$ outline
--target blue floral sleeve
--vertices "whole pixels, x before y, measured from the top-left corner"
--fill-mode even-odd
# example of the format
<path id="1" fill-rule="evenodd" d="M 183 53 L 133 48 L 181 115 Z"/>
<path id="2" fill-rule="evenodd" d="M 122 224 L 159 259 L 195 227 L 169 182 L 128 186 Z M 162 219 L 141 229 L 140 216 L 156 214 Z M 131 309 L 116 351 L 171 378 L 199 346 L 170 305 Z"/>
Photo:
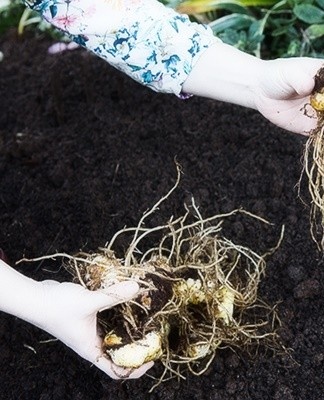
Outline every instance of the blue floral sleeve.
<path id="1" fill-rule="evenodd" d="M 137 81 L 158 92 L 173 93 L 180 97 L 187 97 L 182 92 L 183 83 L 201 54 L 217 40 L 210 29 L 206 26 L 191 22 L 187 16 L 179 14 L 155 0 L 25 0 L 26 4 L 31 8 L 41 13 L 46 20 L 69 35 L 78 44 L 88 49 Z"/>

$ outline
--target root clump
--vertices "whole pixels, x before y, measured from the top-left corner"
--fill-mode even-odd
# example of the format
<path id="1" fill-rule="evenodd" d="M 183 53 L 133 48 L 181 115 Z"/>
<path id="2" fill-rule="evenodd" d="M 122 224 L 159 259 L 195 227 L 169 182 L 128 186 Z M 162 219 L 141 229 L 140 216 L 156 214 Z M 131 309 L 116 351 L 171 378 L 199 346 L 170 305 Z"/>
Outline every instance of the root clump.
<path id="1" fill-rule="evenodd" d="M 311 131 L 305 147 L 304 158 L 304 170 L 308 179 L 308 187 L 312 202 L 310 208 L 311 233 L 312 237 L 317 244 L 319 249 L 323 251 L 324 249 L 324 67 L 318 71 L 315 77 L 315 85 L 310 100 L 311 105 L 316 112 L 317 118 L 317 126 Z"/>
<path id="2" fill-rule="evenodd" d="M 73 280 L 90 290 L 104 290 L 116 283 L 129 280 L 137 281 L 141 289 L 136 299 L 99 313 L 98 322 L 103 333 L 102 344 L 105 356 L 109 357 L 116 365 L 127 368 L 136 368 L 151 360 L 160 360 L 163 365 L 163 371 L 152 389 L 164 381 L 173 377 L 184 378 L 187 371 L 198 376 L 206 371 L 214 358 L 219 348 L 237 348 L 249 351 L 254 344 L 257 349 L 260 342 L 272 348 L 278 347 L 276 329 L 281 324 L 274 307 L 269 306 L 259 298 L 258 291 L 260 282 L 265 273 L 266 257 L 276 250 L 282 240 L 283 230 L 278 244 L 262 256 L 244 246 L 237 245 L 222 234 L 223 223 L 229 217 L 242 214 L 268 224 L 268 222 L 241 209 L 225 214 L 203 218 L 193 199 L 190 207 L 185 207 L 184 215 L 177 218 L 171 218 L 164 225 L 147 228 L 148 217 L 158 210 L 161 203 L 166 200 L 179 184 L 180 170 L 178 165 L 178 178 L 171 190 L 143 215 L 136 227 L 123 229 L 116 233 L 110 241 L 95 254 L 80 253 L 73 256 L 61 253 L 35 259 L 31 261 L 60 256 L 65 258 L 64 266 L 73 274 Z M 114 248 L 118 240 L 126 235 L 129 240 L 126 250 L 119 259 Z M 158 235 L 157 245 L 152 247 L 150 241 Z"/>
<path id="3" fill-rule="evenodd" d="M 204 373 L 214 358 L 217 349 L 228 347 L 248 349 L 250 345 L 263 341 L 267 344 L 276 342 L 275 326 L 279 320 L 274 310 L 258 298 L 258 287 L 266 268 L 265 255 L 259 255 L 246 247 L 237 245 L 221 235 L 223 220 L 230 216 L 245 211 L 237 210 L 227 214 L 203 218 L 193 200 L 191 208 L 187 208 L 184 215 L 176 219 L 171 218 L 165 225 L 152 228 L 144 228 L 144 222 L 148 216 L 157 209 L 160 202 L 144 214 L 137 227 L 124 229 L 118 232 L 106 246 L 94 254 L 81 253 L 70 259 L 67 267 L 72 273 L 75 279 L 90 290 L 102 290 L 117 282 L 128 280 L 135 280 L 140 284 L 141 292 L 135 300 L 119 305 L 99 315 L 99 321 L 105 333 L 103 340 L 103 347 L 106 354 L 117 365 L 129 368 L 135 368 L 150 360 L 161 360 L 165 370 L 157 383 L 175 376 L 182 377 L 185 370 L 197 375 Z M 131 232 L 132 238 L 123 258 L 118 260 L 113 249 L 115 242 L 120 236 Z M 156 247 L 143 250 L 142 243 L 153 234 L 160 232 L 160 239 Z"/>

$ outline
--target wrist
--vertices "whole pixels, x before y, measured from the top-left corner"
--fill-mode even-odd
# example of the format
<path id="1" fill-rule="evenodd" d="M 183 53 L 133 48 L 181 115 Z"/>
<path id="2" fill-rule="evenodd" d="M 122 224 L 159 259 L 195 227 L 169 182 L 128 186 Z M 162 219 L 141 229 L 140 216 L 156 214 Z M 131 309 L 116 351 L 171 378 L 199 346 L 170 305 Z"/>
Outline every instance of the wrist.
<path id="1" fill-rule="evenodd" d="M 256 109 L 256 96 L 260 89 L 260 84 L 263 66 L 265 61 L 241 51 L 231 46 L 221 42 L 214 42 L 216 43 L 204 52 L 189 75 L 183 86 L 183 92 L 192 94 L 240 105 L 251 108 Z"/>
<path id="2" fill-rule="evenodd" d="M 9 314 L 13 315 L 37 326 L 41 326 L 42 322 L 43 308 L 44 307 L 43 300 L 43 291 L 41 282 L 38 282 L 21 274 L 0 260 L 0 310 Z"/>

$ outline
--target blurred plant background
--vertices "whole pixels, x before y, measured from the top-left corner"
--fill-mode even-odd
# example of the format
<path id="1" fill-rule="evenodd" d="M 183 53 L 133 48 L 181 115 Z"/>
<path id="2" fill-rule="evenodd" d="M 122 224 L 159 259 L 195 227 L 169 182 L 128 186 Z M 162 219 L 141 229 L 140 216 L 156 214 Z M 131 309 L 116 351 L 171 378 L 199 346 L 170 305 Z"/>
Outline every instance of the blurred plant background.
<path id="1" fill-rule="evenodd" d="M 31 29 L 38 34 L 46 34 L 52 37 L 57 38 L 62 38 L 63 35 L 55 29 L 49 24 L 41 18 L 39 14 L 25 7 L 22 0 L 0 0 L 0 35 L 10 29 L 15 29 L 18 35 L 22 35 L 25 30 L 29 30 Z"/>
<path id="2" fill-rule="evenodd" d="M 317 57 L 324 57 L 324 0 L 283 0 L 279 1 L 267 0 L 182 0 L 159 0 L 164 4 L 182 13 L 188 14 L 193 21 L 209 25 L 216 36 L 220 37 L 223 41 L 244 51 L 266 59 L 281 57 L 306 56 Z M 35 13 L 25 8 L 20 0 L 0 0 L 0 34 L 11 28 L 15 28 L 20 35 L 26 30 L 32 29 L 41 34 L 50 34 L 58 38 L 58 33 L 51 28 Z"/>
<path id="3" fill-rule="evenodd" d="M 263 58 L 268 58 L 300 56 L 324 57 L 324 0 L 284 0 L 280 1 L 266 0 L 241 0 L 237 1 L 211 0 L 194 0 L 178 1 L 176 5 L 174 0 L 170 0 L 170 4 L 179 11 L 190 15 L 197 21 L 209 24 L 215 34 L 225 42 L 247 52 Z"/>

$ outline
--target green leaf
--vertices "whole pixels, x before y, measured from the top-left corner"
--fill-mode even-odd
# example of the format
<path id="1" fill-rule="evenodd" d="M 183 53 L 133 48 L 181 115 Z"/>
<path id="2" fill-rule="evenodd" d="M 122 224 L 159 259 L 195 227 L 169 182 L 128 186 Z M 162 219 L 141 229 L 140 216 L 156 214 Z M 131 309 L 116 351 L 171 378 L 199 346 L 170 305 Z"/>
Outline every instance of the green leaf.
<path id="1" fill-rule="evenodd" d="M 300 56 L 301 54 L 301 44 L 299 41 L 295 40 L 289 43 L 286 53 L 285 57 L 293 57 Z"/>
<path id="2" fill-rule="evenodd" d="M 324 11 L 324 0 L 316 0 L 317 5 L 323 9 Z"/>
<path id="3" fill-rule="evenodd" d="M 278 2 L 275 0 L 215 0 L 187 0 L 183 2 L 176 8 L 179 13 L 185 13 L 190 15 L 204 13 L 218 9 L 231 6 L 240 6 L 245 8 L 253 6 L 254 7 L 270 7 Z"/>
<path id="4" fill-rule="evenodd" d="M 324 11 L 317 7 L 309 4 L 304 4 L 300 5 L 296 5 L 293 9 L 293 11 L 297 18 L 304 22 L 308 23 L 309 24 L 317 24 L 323 22 L 324 22 Z"/>
<path id="5" fill-rule="evenodd" d="M 228 44 L 232 45 L 236 45 L 239 41 L 240 40 L 240 36 L 238 32 L 232 29 L 229 29 L 224 32 L 224 33 L 220 35 L 221 40 Z"/>
<path id="6" fill-rule="evenodd" d="M 0 12 L 4 10 L 8 10 L 10 8 L 11 2 L 10 0 L 0 0 Z"/>
<path id="7" fill-rule="evenodd" d="M 247 7 L 253 6 L 254 7 L 268 7 L 274 5 L 279 1 L 276 0 L 236 0 L 238 1 L 233 1 Z"/>
<path id="8" fill-rule="evenodd" d="M 251 25 L 251 23 L 255 21 L 256 20 L 252 17 L 247 15 L 241 14 L 232 14 L 220 18 L 210 23 L 209 25 L 213 31 L 216 35 L 228 29 L 231 29 L 237 31 L 247 28 Z"/>
<path id="9" fill-rule="evenodd" d="M 273 30 L 271 33 L 272 36 L 274 37 L 283 35 L 287 33 L 287 27 L 283 26 Z"/>
<path id="10" fill-rule="evenodd" d="M 318 38 L 324 36 L 324 24 L 316 24 L 309 26 L 305 31 L 305 33 L 310 40 L 313 40 Z"/>
<path id="11" fill-rule="evenodd" d="M 258 37 L 263 34 L 263 21 L 261 20 L 256 20 L 250 25 L 249 30 L 249 36 L 252 37 Z"/>
<path id="12" fill-rule="evenodd" d="M 314 4 L 314 0 L 287 0 L 287 2 L 290 8 L 292 8 L 297 5 L 304 4 Z"/>
<path id="13" fill-rule="evenodd" d="M 217 6 L 217 10 L 223 10 L 227 11 L 231 13 L 235 13 L 246 14 L 248 13 L 248 8 L 239 4 L 237 4 L 232 2 L 229 2 L 225 3 L 221 3 Z"/>

